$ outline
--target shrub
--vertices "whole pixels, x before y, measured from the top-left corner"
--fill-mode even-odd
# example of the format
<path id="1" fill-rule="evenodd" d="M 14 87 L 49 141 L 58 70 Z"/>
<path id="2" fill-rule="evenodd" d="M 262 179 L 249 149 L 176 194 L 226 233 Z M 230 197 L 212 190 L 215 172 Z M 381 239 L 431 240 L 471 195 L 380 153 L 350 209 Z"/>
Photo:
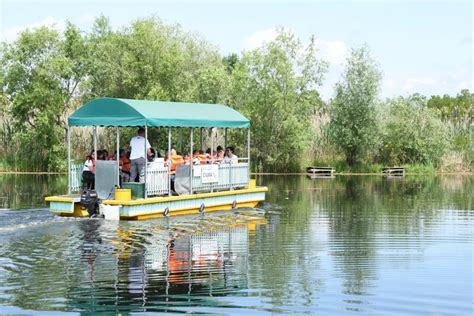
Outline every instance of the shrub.
<path id="1" fill-rule="evenodd" d="M 448 135 L 447 130 L 441 121 L 431 110 L 427 108 L 425 99 L 418 96 L 412 96 L 407 98 L 401 97 L 387 101 L 388 114 L 382 124 L 382 132 L 381 136 L 382 140 L 380 151 L 380 158 L 384 161 L 394 164 L 415 164 L 417 163 L 438 165 L 441 158 L 448 148 Z"/>

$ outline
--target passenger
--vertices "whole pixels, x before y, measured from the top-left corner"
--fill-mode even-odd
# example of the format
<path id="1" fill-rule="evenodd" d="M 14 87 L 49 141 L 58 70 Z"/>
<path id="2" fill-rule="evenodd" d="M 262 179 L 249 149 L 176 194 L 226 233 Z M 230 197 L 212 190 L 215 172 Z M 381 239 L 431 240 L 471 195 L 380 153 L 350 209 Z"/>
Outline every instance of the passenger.
<path id="1" fill-rule="evenodd" d="M 104 154 L 103 150 L 97 150 L 97 160 L 105 160 L 104 155 Z"/>
<path id="2" fill-rule="evenodd" d="M 226 163 L 237 163 L 238 161 L 238 156 L 235 155 L 235 148 L 232 146 L 230 146 L 226 148 L 226 155 L 223 162 Z"/>
<path id="3" fill-rule="evenodd" d="M 86 157 L 86 160 L 84 164 L 82 174 L 82 178 L 83 184 L 86 189 L 94 189 L 95 187 L 95 166 L 94 151 L 90 151 L 92 152 Z"/>
<path id="4" fill-rule="evenodd" d="M 186 153 L 186 155 L 185 153 L 183 157 L 184 163 L 185 165 L 189 165 L 191 161 L 190 157 L 188 153 Z"/>
<path id="5" fill-rule="evenodd" d="M 122 183 L 125 182 L 129 182 L 130 180 L 130 172 L 131 162 L 129 158 L 130 153 L 125 151 L 124 149 L 120 149 L 120 158 L 119 163 L 121 167 L 121 171 L 120 176 L 121 174 Z"/>
<path id="6" fill-rule="evenodd" d="M 174 174 L 176 173 L 176 167 L 180 165 L 184 164 L 184 160 L 182 156 L 178 154 L 174 148 L 172 148 L 171 151 L 171 173 Z"/>
<path id="7" fill-rule="evenodd" d="M 200 164 L 206 164 L 208 160 L 208 158 L 204 153 L 202 150 L 199 150 L 197 158 L 198 158 Z"/>
<path id="8" fill-rule="evenodd" d="M 223 162 L 225 157 L 224 156 L 224 151 L 222 147 L 222 146 L 219 145 L 217 148 L 216 153 L 215 160 L 217 163 L 221 163 Z"/>
<path id="9" fill-rule="evenodd" d="M 195 149 L 197 150 L 194 150 L 193 155 L 193 164 L 196 165 L 200 164 L 200 158 L 199 160 L 200 150 Z"/>
<path id="10" fill-rule="evenodd" d="M 138 175 L 139 183 L 144 183 L 145 179 L 145 165 L 146 161 L 145 152 L 145 145 L 147 152 L 147 156 L 151 155 L 150 144 L 145 138 L 145 128 L 140 127 L 137 132 L 137 136 L 133 137 L 130 142 L 131 154 L 130 153 L 131 166 L 130 177 L 130 181 L 135 182 Z"/>
<path id="11" fill-rule="evenodd" d="M 151 147 L 150 150 L 151 151 L 151 155 L 148 156 L 148 162 L 152 162 L 154 161 L 156 157 L 156 153 L 155 149 Z"/>
<path id="12" fill-rule="evenodd" d="M 211 148 L 208 148 L 206 151 L 205 155 L 206 159 L 206 163 L 209 164 L 211 164 L 213 162 L 213 158 L 211 154 Z"/>
<path id="13" fill-rule="evenodd" d="M 117 156 L 117 154 L 115 151 L 114 154 L 107 156 L 107 160 L 111 160 L 115 161 Z M 120 155 L 119 156 L 120 158 Z"/>
<path id="14" fill-rule="evenodd" d="M 107 150 L 106 149 L 102 149 L 102 159 L 100 160 L 109 160 L 109 155 Z"/>

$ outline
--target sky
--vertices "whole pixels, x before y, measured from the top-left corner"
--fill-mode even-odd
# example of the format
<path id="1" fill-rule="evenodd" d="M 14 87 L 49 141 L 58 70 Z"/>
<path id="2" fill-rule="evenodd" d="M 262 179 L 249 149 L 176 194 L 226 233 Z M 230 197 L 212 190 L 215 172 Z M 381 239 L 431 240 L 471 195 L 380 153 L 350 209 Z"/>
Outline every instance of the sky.
<path id="1" fill-rule="evenodd" d="M 406 0 L 392 1 L 297 1 L 266 1 L 262 0 L 248 1 L 170 1 L 76 0 L 50 1 L 0 0 L 0 41 L 13 42 L 22 30 L 47 25 L 63 30 L 67 19 L 87 33 L 96 18 L 102 14 L 109 18 L 113 29 L 119 29 L 128 26 L 133 20 L 155 16 L 170 24 L 180 23 L 184 30 L 197 33 L 216 46 L 223 55 L 253 49 L 274 38 L 276 27 L 281 26 L 295 33 L 304 44 L 313 34 L 316 38 L 320 56 L 331 64 L 320 91 L 325 100 L 334 96 L 334 84 L 341 79 L 346 58 L 351 48 L 367 44 L 372 56 L 378 63 L 383 74 L 381 97 L 405 96 L 414 93 L 426 95 L 456 95 L 462 88 L 474 91 L 473 68 L 473 1 L 410 1 Z"/>

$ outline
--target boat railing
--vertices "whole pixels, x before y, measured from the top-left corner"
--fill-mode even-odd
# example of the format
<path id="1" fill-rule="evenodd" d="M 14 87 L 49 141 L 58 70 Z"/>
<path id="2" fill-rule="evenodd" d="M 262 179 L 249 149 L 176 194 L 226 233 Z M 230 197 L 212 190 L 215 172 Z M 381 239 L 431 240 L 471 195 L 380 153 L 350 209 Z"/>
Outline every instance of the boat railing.
<path id="1" fill-rule="evenodd" d="M 147 166 L 146 184 L 147 196 L 152 196 L 163 195 L 168 194 L 169 190 L 169 184 L 168 169 L 161 162 L 160 164 L 156 163 L 149 163 Z"/>
<path id="2" fill-rule="evenodd" d="M 195 165 L 193 165 L 192 188 L 193 192 L 211 192 L 215 190 L 219 191 L 236 189 L 248 186 L 249 170 L 247 162 L 240 162 L 236 163 L 230 163 Z M 147 167 L 146 186 L 147 196 L 157 196 L 169 194 L 169 180 L 168 169 L 163 163 L 149 163 Z M 79 192 L 83 189 L 82 176 L 83 163 L 73 161 L 70 165 L 69 176 L 69 184 L 71 192 Z M 210 170 L 214 174 L 210 177 L 204 177 L 201 170 Z"/>
<path id="3" fill-rule="evenodd" d="M 193 165 L 192 178 L 192 192 L 211 192 L 215 190 L 219 191 L 236 189 L 248 186 L 248 163 L 243 162 L 241 163 L 233 163 L 211 164 Z M 148 163 L 146 181 L 147 197 L 168 194 L 169 190 L 168 170 L 166 166 L 161 163 L 154 165 Z"/>
<path id="4" fill-rule="evenodd" d="M 69 173 L 69 181 L 70 191 L 73 192 L 80 192 L 82 189 L 82 177 L 83 163 L 75 161 L 71 161 Z"/>
<path id="5" fill-rule="evenodd" d="M 207 192 L 215 190 L 232 190 L 238 188 L 243 187 L 248 185 L 248 163 L 222 163 L 224 164 L 208 165 L 198 165 L 193 167 L 193 178 L 192 187 L 194 192 Z M 215 181 L 205 179 L 197 169 L 199 168 L 203 169 L 203 166 L 215 166 L 217 172 Z"/>

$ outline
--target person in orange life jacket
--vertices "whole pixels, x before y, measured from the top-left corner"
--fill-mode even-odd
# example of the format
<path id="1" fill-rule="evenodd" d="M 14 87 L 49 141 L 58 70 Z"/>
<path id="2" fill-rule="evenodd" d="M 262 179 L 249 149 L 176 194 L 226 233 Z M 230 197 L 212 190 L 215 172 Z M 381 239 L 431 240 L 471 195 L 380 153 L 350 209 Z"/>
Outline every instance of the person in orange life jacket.
<path id="1" fill-rule="evenodd" d="M 171 151 L 171 173 L 174 174 L 176 173 L 176 167 L 180 165 L 184 164 L 184 160 L 182 156 L 178 154 L 174 148 L 172 148 Z"/>
<path id="2" fill-rule="evenodd" d="M 93 149 L 90 154 L 86 157 L 86 160 L 83 167 L 82 175 L 82 179 L 83 183 L 87 190 L 88 189 L 94 189 L 95 185 L 95 155 Z"/>
<path id="3" fill-rule="evenodd" d="M 145 128 L 140 127 L 137 132 L 137 136 L 133 137 L 130 142 L 131 154 L 130 153 L 131 166 L 130 177 L 130 181 L 135 182 L 138 174 L 140 184 L 141 183 L 144 183 L 145 175 L 145 165 L 146 161 L 145 152 L 145 147 L 147 152 L 146 156 L 151 156 L 150 144 L 146 138 L 145 140 Z"/>
<path id="4" fill-rule="evenodd" d="M 176 152 L 176 149 L 172 148 L 169 156 L 167 150 L 165 150 L 166 155 L 164 158 L 166 165 L 171 167 L 170 168 L 171 172 L 170 171 L 171 177 L 171 190 L 174 191 L 174 182 L 176 171 L 176 167 L 185 163 L 183 157 Z M 171 161 L 168 159 L 171 158 Z"/>
<path id="5" fill-rule="evenodd" d="M 207 157 L 202 150 L 195 150 L 193 156 L 193 163 L 196 164 L 206 164 L 207 160 Z"/>

